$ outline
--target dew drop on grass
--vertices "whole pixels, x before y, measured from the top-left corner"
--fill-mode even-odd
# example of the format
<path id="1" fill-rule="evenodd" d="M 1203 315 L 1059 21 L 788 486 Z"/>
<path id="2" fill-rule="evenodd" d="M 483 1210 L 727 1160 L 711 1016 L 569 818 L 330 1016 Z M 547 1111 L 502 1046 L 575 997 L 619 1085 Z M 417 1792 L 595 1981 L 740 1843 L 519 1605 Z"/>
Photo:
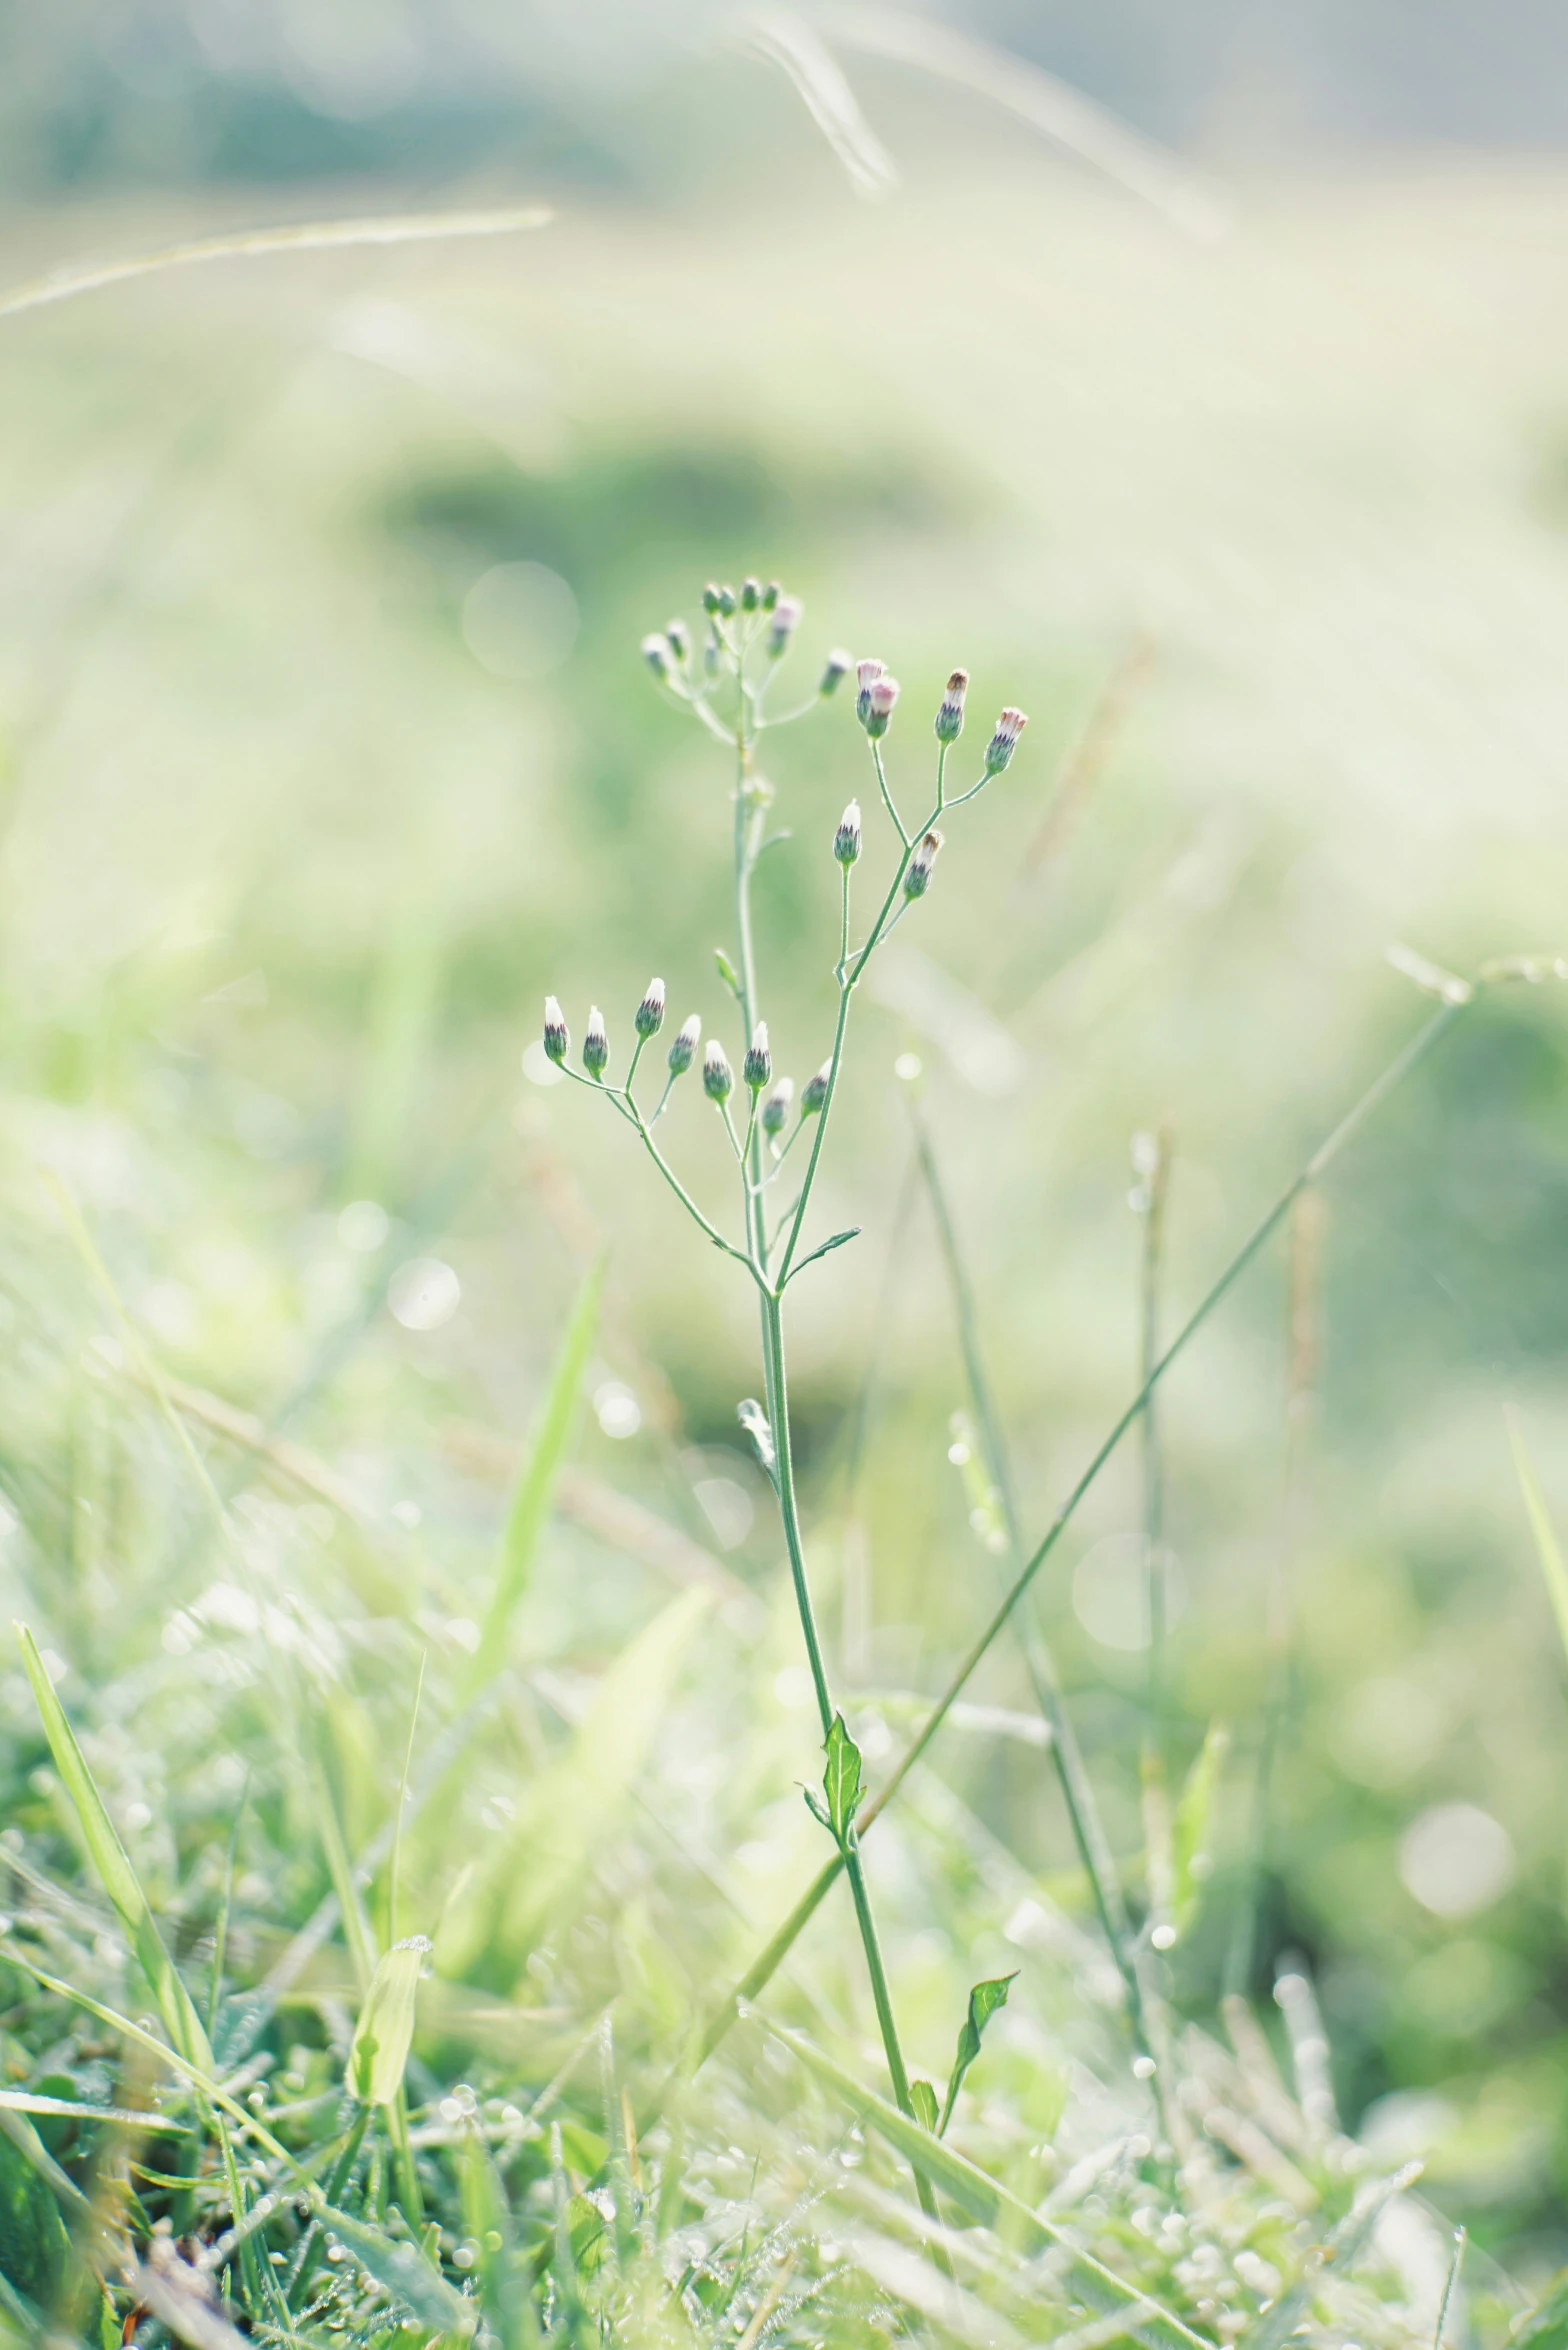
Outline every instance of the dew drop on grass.
<path id="1" fill-rule="evenodd" d="M 376 1200 L 363 1199 L 349 1202 L 341 1211 L 337 1221 L 338 1236 L 342 1245 L 354 1253 L 373 1254 L 383 1246 L 390 1232 L 391 1220 L 387 1210 Z"/>
<path id="2" fill-rule="evenodd" d="M 1409 1893 L 1437 1917 L 1460 1918 L 1475 1914 L 1497 1900 L 1514 1880 L 1515 1850 L 1506 1828 L 1474 1804 L 1459 1802 L 1428 1807 L 1407 1830 L 1400 1846 L 1400 1874 Z"/>
<path id="3" fill-rule="evenodd" d="M 404 1328 L 423 1333 L 442 1327 L 456 1313 L 461 1297 L 461 1286 L 453 1268 L 433 1256 L 407 1260 L 394 1274 L 388 1288 L 388 1305 L 394 1317 Z"/>
<path id="4" fill-rule="evenodd" d="M 463 633 L 471 654 L 490 674 L 517 680 L 539 679 L 558 670 L 571 655 L 579 631 L 579 609 L 573 591 L 561 576 L 538 562 L 520 561 L 492 566 L 476 580 L 465 598 L 462 615 Z"/>
<path id="5" fill-rule="evenodd" d="M 642 1414 L 636 1396 L 628 1386 L 618 1380 L 607 1380 L 599 1385 L 593 1395 L 593 1406 L 602 1432 L 609 1438 L 623 1440 L 635 1435 L 641 1426 Z"/>

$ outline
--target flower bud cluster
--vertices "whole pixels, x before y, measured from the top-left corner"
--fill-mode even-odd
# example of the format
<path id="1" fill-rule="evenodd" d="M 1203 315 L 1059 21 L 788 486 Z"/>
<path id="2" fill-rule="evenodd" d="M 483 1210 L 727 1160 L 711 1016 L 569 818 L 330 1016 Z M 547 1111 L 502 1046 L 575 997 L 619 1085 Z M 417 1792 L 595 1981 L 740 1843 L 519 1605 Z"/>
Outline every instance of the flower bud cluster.
<path id="1" fill-rule="evenodd" d="M 633 1018 L 640 1049 L 662 1029 L 666 1010 L 666 988 L 663 979 L 656 976 L 649 981 Z M 606 1023 L 599 1006 L 592 1006 L 582 1048 L 583 1067 L 595 1081 L 601 1080 L 609 1059 L 609 1043 Z M 546 1000 L 542 1042 L 547 1060 L 559 1067 L 566 1063 L 570 1045 L 569 1029 L 559 1001 L 551 994 Z M 699 1015 L 689 1016 L 670 1046 L 667 1065 L 674 1078 L 691 1068 L 703 1033 Z"/>

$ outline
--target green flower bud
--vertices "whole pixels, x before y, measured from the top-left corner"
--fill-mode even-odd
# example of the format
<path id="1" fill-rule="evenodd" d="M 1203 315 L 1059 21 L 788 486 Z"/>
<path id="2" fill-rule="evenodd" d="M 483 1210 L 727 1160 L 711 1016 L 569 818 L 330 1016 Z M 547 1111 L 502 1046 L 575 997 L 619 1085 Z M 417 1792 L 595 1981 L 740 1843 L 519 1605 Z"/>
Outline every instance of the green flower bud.
<path id="1" fill-rule="evenodd" d="M 772 1069 L 767 1024 L 759 1021 L 754 1029 L 752 1039 L 743 1060 L 743 1082 L 755 1094 L 769 1085 Z"/>
<path id="2" fill-rule="evenodd" d="M 597 1006 L 591 1006 L 588 1027 L 584 1037 L 582 1056 L 585 1069 L 596 1081 L 601 1078 L 609 1057 L 607 1033 L 602 1013 Z"/>
<path id="3" fill-rule="evenodd" d="M 666 990 L 662 978 L 654 977 L 649 983 L 635 1016 L 635 1031 L 639 1038 L 645 1040 L 657 1033 L 663 1022 L 665 1013 Z"/>
<path id="4" fill-rule="evenodd" d="M 703 1071 L 703 1086 L 708 1097 L 717 1103 L 725 1103 L 733 1089 L 734 1081 L 733 1072 L 719 1040 L 715 1038 L 708 1041 Z"/>

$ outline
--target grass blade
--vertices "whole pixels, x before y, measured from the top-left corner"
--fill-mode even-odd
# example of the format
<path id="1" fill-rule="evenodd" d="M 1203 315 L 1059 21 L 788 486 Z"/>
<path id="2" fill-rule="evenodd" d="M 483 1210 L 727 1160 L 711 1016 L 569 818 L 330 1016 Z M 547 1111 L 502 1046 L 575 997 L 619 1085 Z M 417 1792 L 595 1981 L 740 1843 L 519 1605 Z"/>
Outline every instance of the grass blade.
<path id="1" fill-rule="evenodd" d="M 601 1254 L 581 1285 L 553 1368 L 542 1411 L 513 1493 L 497 1562 L 495 1579 L 474 1667 L 474 1687 L 493 1676 L 502 1659 L 511 1616 L 525 1586 L 537 1543 L 549 1512 L 554 1483 L 568 1444 L 578 1396 L 596 1332 L 606 1261 Z"/>
<path id="2" fill-rule="evenodd" d="M 115 1829 L 28 1627 L 16 1624 L 23 1659 L 56 1768 L 73 1805 L 92 1864 L 118 1914 L 155 1999 L 172 2043 L 193 2067 L 210 2076 L 214 2065 L 205 2029 L 164 1944 L 138 1877 Z"/>
<path id="3" fill-rule="evenodd" d="M 1515 1467 L 1563 1648 L 1568 1654 L 1568 1564 L 1564 1560 L 1532 1462 L 1516 1422 L 1510 1414 L 1509 1431 Z"/>

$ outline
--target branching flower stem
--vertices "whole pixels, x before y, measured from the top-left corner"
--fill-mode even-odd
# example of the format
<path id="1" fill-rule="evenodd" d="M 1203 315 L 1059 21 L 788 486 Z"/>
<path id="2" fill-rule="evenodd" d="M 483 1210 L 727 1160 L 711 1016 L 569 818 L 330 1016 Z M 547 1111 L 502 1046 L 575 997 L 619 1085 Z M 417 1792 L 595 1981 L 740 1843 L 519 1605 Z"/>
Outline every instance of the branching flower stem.
<path id="1" fill-rule="evenodd" d="M 762 1196 L 762 1141 L 754 1096 L 742 1162 L 748 1254 L 759 1286 L 768 1417 L 775 1445 L 775 1480 L 796 1602 L 824 1740 L 833 1726 L 834 1709 L 806 1566 L 793 1458 L 782 1308 L 788 1264 L 816 1165 L 827 1108 L 825 1101 L 788 1249 L 776 1283 L 768 1281 L 765 1212 Z M 744 1051 L 761 1020 L 750 898 L 762 812 L 754 806 L 751 721 L 754 711 L 742 660 L 739 666 L 739 704 L 736 727 L 735 906 Z M 838 1856 L 848 1873 L 873 2001 L 895 2100 L 902 2113 L 914 2113 L 881 1947 L 853 1827 Z M 922 2205 L 935 2212 L 929 2183 L 916 2172 Z M 842 1048 L 842 1009 L 834 1062 Z"/>
<path id="2" fill-rule="evenodd" d="M 1145 1406 L 1159 1383 L 1290 1212 L 1297 1198 L 1317 1181 L 1368 1120 L 1445 1035 L 1489 979 L 1516 976 L 1510 968 L 1484 972 L 1475 987 L 1446 1000 L 1403 1049 L 1387 1065 L 1294 1176 L 1226 1265 L 1150 1370 L 1085 1467 L 999 1605 L 977 1637 L 877 1795 L 862 1810 L 858 1823 L 862 1838 L 893 1799 L 932 1742 L 972 1676 L 1031 1585 L 1079 1507 L 1128 1432 L 1140 1421 Z M 833 1885 L 844 1864 L 837 1855 L 827 1862 L 709 2023 L 699 2051 L 703 2059 L 719 2045 L 743 2005 L 757 1998 Z"/>

